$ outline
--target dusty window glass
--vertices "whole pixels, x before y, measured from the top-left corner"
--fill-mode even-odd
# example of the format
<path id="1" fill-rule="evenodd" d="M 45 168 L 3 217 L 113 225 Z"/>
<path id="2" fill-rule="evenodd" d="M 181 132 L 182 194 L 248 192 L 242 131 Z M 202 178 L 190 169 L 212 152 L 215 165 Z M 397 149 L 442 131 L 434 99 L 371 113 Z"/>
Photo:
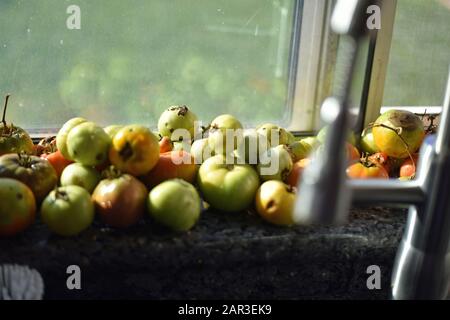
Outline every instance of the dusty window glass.
<path id="1" fill-rule="evenodd" d="M 394 26 L 394 30 L 386 81 L 385 85 L 383 106 L 441 106 L 450 62 L 450 0 L 398 0 Z"/>
<path id="2" fill-rule="evenodd" d="M 285 119 L 289 113 L 287 104 L 290 54 L 295 0 L 105 0 L 87 1 L 36 0 L 32 1 L 0 0 L 0 86 L 2 93 L 11 93 L 9 119 L 29 129 L 58 128 L 66 120 L 75 116 L 83 116 L 104 125 L 114 123 L 142 123 L 150 126 L 155 124 L 161 112 L 170 105 L 188 104 L 205 122 L 222 113 L 232 113 L 249 125 L 269 120 Z M 73 12 L 67 13 L 68 7 L 74 4 L 80 8 L 80 29 L 69 29 L 67 23 Z"/>

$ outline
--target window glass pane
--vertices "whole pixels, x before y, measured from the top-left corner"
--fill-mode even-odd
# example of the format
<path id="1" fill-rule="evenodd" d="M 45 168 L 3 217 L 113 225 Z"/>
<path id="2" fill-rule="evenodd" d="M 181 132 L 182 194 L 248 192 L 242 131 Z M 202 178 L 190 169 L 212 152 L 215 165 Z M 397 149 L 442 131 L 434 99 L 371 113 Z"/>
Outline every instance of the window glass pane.
<path id="1" fill-rule="evenodd" d="M 203 121 L 209 121 L 219 113 L 232 113 L 248 124 L 270 120 L 285 119 L 287 95 L 290 47 L 294 12 L 294 0 L 106 0 L 87 1 L 37 0 L 32 1 L 0 0 L 0 89 L 11 94 L 9 119 L 26 128 L 57 128 L 67 119 L 76 116 L 86 117 L 101 124 L 138 122 L 149 125 L 155 124 L 161 112 L 170 105 L 185 104 L 191 107 Z M 81 10 L 81 30 L 69 30 L 65 21 L 71 16 L 65 10 L 75 2 Z"/>
<path id="2" fill-rule="evenodd" d="M 435 106 L 442 105 L 443 93 L 450 60 L 450 7 L 448 0 L 398 0 L 390 58 L 384 94 L 384 106 Z"/>

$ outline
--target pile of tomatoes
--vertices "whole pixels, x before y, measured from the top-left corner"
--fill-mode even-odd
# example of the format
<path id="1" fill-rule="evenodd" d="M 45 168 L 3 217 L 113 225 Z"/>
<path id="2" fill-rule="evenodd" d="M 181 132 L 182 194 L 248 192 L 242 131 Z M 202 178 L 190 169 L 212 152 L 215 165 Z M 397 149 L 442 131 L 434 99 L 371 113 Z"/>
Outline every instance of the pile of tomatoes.
<path id="1" fill-rule="evenodd" d="M 104 224 L 116 228 L 126 228 L 135 224 L 147 214 L 153 221 L 176 231 L 186 231 L 195 226 L 204 208 L 210 206 L 225 213 L 242 211 L 254 207 L 259 215 L 268 222 L 280 225 L 292 225 L 296 188 L 301 173 L 311 162 L 309 155 L 320 146 L 326 128 L 316 137 L 297 139 L 289 131 L 268 122 L 255 129 L 243 129 L 241 122 L 232 115 L 224 114 L 217 117 L 206 127 L 197 127 L 197 117 L 187 106 L 173 106 L 163 112 L 158 122 L 158 132 L 141 125 L 114 125 L 104 128 L 84 118 L 73 118 L 66 122 L 55 137 L 46 138 L 31 148 L 29 136 L 24 130 L 3 121 L 0 128 L 0 236 L 10 236 L 22 232 L 35 221 L 38 211 L 41 219 L 53 233 L 63 236 L 74 236 L 90 227 L 96 214 Z M 422 122 L 413 115 L 383 114 L 362 136 L 358 144 L 350 139 L 346 146 L 349 163 L 347 173 L 350 178 L 387 178 L 394 176 L 412 178 L 415 172 L 416 154 L 425 133 Z M 229 130 L 236 131 L 242 130 L 242 135 L 228 135 Z M 277 167 L 270 167 L 272 159 L 276 159 Z"/>

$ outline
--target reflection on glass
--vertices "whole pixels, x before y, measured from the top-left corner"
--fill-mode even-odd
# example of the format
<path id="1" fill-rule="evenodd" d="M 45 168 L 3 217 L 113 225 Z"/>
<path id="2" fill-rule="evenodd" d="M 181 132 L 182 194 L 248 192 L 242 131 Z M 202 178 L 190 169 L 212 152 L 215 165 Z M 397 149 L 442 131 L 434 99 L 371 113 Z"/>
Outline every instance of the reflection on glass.
<path id="1" fill-rule="evenodd" d="M 148 125 L 155 124 L 161 112 L 170 105 L 187 104 L 205 121 L 209 121 L 219 113 L 232 113 L 247 124 L 280 119 L 287 113 L 286 106 L 290 46 L 294 0 L 197 0 L 193 1 L 179 0 L 119 0 L 75 1 L 81 11 L 81 30 L 69 30 L 65 24 L 69 14 L 65 11 L 74 1 L 48 0 L 23 1 L 13 0 L 1 0 L 0 5 L 0 87 L 2 92 L 12 94 L 9 118 L 27 128 L 56 128 L 69 118 L 76 116 L 86 117 L 101 124 L 137 122 Z"/>
<path id="2" fill-rule="evenodd" d="M 448 5 L 448 0 L 398 0 L 395 20 L 394 31 L 383 101 L 384 106 L 437 106 L 442 104 L 443 91 L 450 61 L 450 9 Z"/>

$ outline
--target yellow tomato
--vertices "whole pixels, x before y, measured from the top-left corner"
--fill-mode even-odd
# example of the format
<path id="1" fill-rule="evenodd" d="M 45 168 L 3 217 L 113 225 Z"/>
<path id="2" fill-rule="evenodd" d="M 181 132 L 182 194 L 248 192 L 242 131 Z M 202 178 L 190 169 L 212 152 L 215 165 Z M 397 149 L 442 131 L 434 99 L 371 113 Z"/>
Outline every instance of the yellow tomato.
<path id="1" fill-rule="evenodd" d="M 277 180 L 270 180 L 263 183 L 257 191 L 255 202 L 258 214 L 265 220 L 274 224 L 288 226 L 294 224 L 293 217 L 293 213 L 295 201 L 295 189 Z"/>
<path id="2" fill-rule="evenodd" d="M 115 134 L 109 153 L 109 158 L 111 162 L 115 167 L 123 172 L 138 176 L 148 173 L 156 164 L 159 158 L 159 142 L 157 137 L 146 127 L 138 125 L 130 125 L 124 127 Z"/>

